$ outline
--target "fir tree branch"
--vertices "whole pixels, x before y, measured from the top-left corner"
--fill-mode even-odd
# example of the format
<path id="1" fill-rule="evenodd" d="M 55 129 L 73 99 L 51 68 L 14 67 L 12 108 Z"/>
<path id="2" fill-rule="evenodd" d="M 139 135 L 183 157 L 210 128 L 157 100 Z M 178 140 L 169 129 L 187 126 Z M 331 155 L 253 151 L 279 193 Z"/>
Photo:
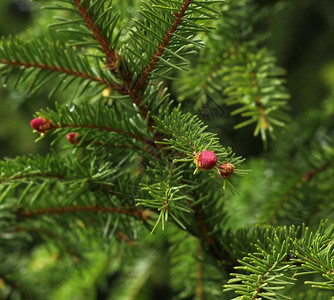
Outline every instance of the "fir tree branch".
<path id="1" fill-rule="evenodd" d="M 260 279 L 260 280 L 255 289 L 255 292 L 252 297 L 251 300 L 255 300 L 258 299 L 259 294 L 261 291 L 261 287 L 267 283 L 264 281 L 268 278 L 268 274 L 273 267 L 275 266 L 276 262 L 274 262 L 265 270 L 264 271 Z"/>
<path id="2" fill-rule="evenodd" d="M 63 214 L 69 213 L 88 212 L 94 212 L 113 213 L 129 215 L 142 220 L 145 221 L 149 220 L 151 216 L 151 212 L 149 210 L 133 209 L 129 208 L 113 207 L 103 207 L 96 205 L 92 206 L 89 205 L 85 206 L 70 206 L 58 207 L 35 209 L 30 211 L 28 210 L 23 211 L 19 208 L 16 212 L 16 216 L 27 218 L 32 218 L 44 215 Z"/>
<path id="3" fill-rule="evenodd" d="M 20 62 L 16 60 L 12 60 L 10 61 L 6 59 L 1 59 L 1 63 L 3 63 L 9 66 L 15 66 L 24 67 L 28 69 L 31 68 L 39 69 L 48 70 L 65 74 L 83 78 L 91 81 L 100 83 L 107 86 L 111 89 L 116 91 L 121 94 L 126 94 L 126 93 L 122 87 L 115 83 L 110 84 L 108 81 L 98 76 L 93 76 L 89 74 L 83 73 L 85 72 L 74 71 L 67 68 L 63 68 L 58 66 L 48 65 L 46 65 L 42 63 L 29 63 L 24 61 Z"/>
<path id="4" fill-rule="evenodd" d="M 100 44 L 104 53 L 106 54 L 107 58 L 107 64 L 108 68 L 115 72 L 117 75 L 118 71 L 117 65 L 121 63 L 121 59 L 114 49 L 111 49 L 106 37 L 102 35 L 101 31 L 98 25 L 94 25 L 93 17 L 89 14 L 87 13 L 87 9 L 82 2 L 83 1 L 77 0 L 73 0 L 74 4 L 78 10 L 81 16 L 85 21 L 90 30 L 93 34 L 95 38 Z"/>
<path id="5" fill-rule="evenodd" d="M 128 131 L 124 131 L 119 129 L 108 126 L 99 126 L 92 124 L 79 124 L 81 125 L 75 124 L 64 124 L 60 125 L 56 124 L 53 124 L 50 130 L 54 129 L 65 128 L 86 128 L 102 130 L 111 132 L 115 132 L 122 135 L 123 134 L 135 139 L 146 144 L 151 145 L 153 144 L 153 140 L 147 139 L 148 138 L 143 138 L 136 134 L 134 134 Z"/>
<path id="6" fill-rule="evenodd" d="M 151 149 L 157 149 L 157 147 L 155 147 L 154 140 L 149 139 L 147 138 L 143 138 L 137 134 L 134 134 L 130 132 L 125 130 L 125 131 L 115 128 L 108 126 L 99 126 L 92 124 L 64 124 L 60 126 L 58 124 L 56 125 L 53 124 L 51 128 L 47 131 L 50 131 L 62 128 L 85 128 L 103 130 L 111 132 L 115 132 L 121 135 L 125 135 L 135 139 L 145 144 L 144 148 L 138 147 L 135 145 L 125 145 L 121 144 L 117 145 L 113 144 L 108 144 L 107 146 L 114 148 L 125 148 L 123 149 L 133 148 L 137 150 L 144 151 L 157 158 L 166 153 L 164 153 L 160 151 L 159 153 Z M 88 144 L 92 144 L 100 146 L 106 144 L 101 142 L 95 143 L 93 141 L 89 141 Z"/>
<path id="7" fill-rule="evenodd" d="M 269 221 L 268 223 L 269 225 L 273 225 L 276 221 L 277 218 L 280 211 L 283 207 L 284 205 L 290 198 L 294 193 L 295 191 L 299 189 L 313 178 L 323 171 L 324 171 L 329 167 L 334 164 L 334 159 L 328 161 L 322 165 L 312 170 L 305 172 L 300 178 L 287 192 L 283 197 L 279 203 L 275 210 L 271 216 Z"/>
<path id="8" fill-rule="evenodd" d="M 175 17 L 174 21 L 173 21 L 172 25 L 167 32 L 163 40 L 158 47 L 150 62 L 140 76 L 133 88 L 129 90 L 129 94 L 134 101 L 137 106 L 141 108 L 141 103 L 143 99 L 140 97 L 140 93 L 143 88 L 147 86 L 148 78 L 150 74 L 153 70 L 157 63 L 160 57 L 171 40 L 174 32 L 175 32 L 182 21 L 182 18 L 185 14 L 192 0 L 184 0 L 184 2 L 180 9 L 180 12 L 174 13 Z M 146 117 L 148 111 L 143 107 L 141 110 L 143 117 Z M 151 120 L 151 127 L 155 124 L 153 120 Z"/>
<path id="9" fill-rule="evenodd" d="M 8 177 L 0 179 L 0 184 L 1 184 L 7 181 L 14 180 L 20 180 L 26 178 L 37 178 L 41 177 L 46 178 L 51 178 L 61 180 L 65 180 L 66 178 L 65 176 L 53 174 L 37 173 L 34 173 L 30 174 L 22 174 Z"/>

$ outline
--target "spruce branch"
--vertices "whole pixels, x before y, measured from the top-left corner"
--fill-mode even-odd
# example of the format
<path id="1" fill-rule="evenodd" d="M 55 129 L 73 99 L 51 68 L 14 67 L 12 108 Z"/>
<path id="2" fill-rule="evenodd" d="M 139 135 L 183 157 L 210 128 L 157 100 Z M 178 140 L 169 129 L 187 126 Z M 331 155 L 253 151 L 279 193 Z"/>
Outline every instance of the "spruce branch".
<path id="1" fill-rule="evenodd" d="M 118 72 L 118 67 L 121 63 L 121 59 L 114 49 L 111 49 L 111 46 L 108 42 L 106 36 L 103 35 L 100 28 L 99 27 L 94 21 L 92 16 L 87 12 L 87 8 L 85 5 L 84 1 L 77 0 L 73 0 L 74 5 L 75 5 L 79 12 L 81 16 L 85 21 L 88 27 L 93 34 L 95 39 L 99 42 L 101 46 L 103 51 L 107 57 L 107 65 L 109 69 L 113 71 L 117 74 Z M 96 1 L 95 3 L 95 4 L 99 1 Z"/>
<path id="2" fill-rule="evenodd" d="M 5 80 L 9 80 L 11 70 L 15 68 L 19 71 L 19 75 L 16 80 L 16 85 L 25 80 L 32 79 L 32 86 L 36 85 L 35 89 L 44 85 L 53 77 L 49 74 L 60 74 L 77 78 L 90 82 L 96 82 L 116 91 L 123 95 L 127 93 L 120 84 L 119 79 L 114 76 L 110 70 L 101 70 L 101 62 L 96 59 L 89 58 L 82 52 L 78 53 L 78 49 L 67 45 L 61 45 L 59 42 L 53 43 L 43 40 L 34 40 L 29 42 L 14 38 L 2 39 L 0 45 L 0 64 L 8 66 L 7 68 L 2 66 L 1 72 L 5 74 L 9 74 Z M 64 80 L 58 75 L 58 82 L 57 89 L 62 83 L 64 86 Z M 28 72 L 28 70 L 36 70 L 36 72 Z"/>
<path id="3" fill-rule="evenodd" d="M 334 232 L 334 228 L 333 224 L 327 225 L 328 221 L 327 220 L 321 222 L 316 232 L 312 232 L 309 228 L 305 227 L 303 229 L 303 235 L 301 239 L 294 241 L 295 255 L 294 263 L 299 264 L 299 267 L 296 276 L 301 276 L 307 274 L 321 274 L 324 281 L 305 281 L 305 284 L 310 284 L 313 288 L 326 289 L 334 291 L 334 269 L 333 265 L 334 261 L 333 255 L 334 247 L 333 238 Z"/>
<path id="4" fill-rule="evenodd" d="M 171 40 L 173 34 L 177 29 L 182 20 L 192 0 L 184 0 L 179 12 L 174 13 L 175 17 L 171 27 L 170 27 L 162 41 L 158 47 L 152 58 L 150 62 L 139 77 L 135 85 L 130 91 L 130 96 L 134 99 L 136 104 L 140 106 L 142 99 L 138 98 L 139 94 L 143 87 L 147 85 L 147 81 L 150 74 L 153 70 L 160 57 Z"/>
<path id="5" fill-rule="evenodd" d="M 131 29 L 132 38 L 129 44 L 125 46 L 125 55 L 129 62 L 129 66 L 133 67 L 133 79 L 125 82 L 129 94 L 135 103 L 139 108 L 143 117 L 146 118 L 151 107 L 145 103 L 145 97 L 143 93 L 148 87 L 150 79 L 156 77 L 160 79 L 166 78 L 173 79 L 165 74 L 173 69 L 178 70 L 184 70 L 183 66 L 190 63 L 184 56 L 195 53 L 202 46 L 201 43 L 193 41 L 193 37 L 192 32 L 201 31 L 207 31 L 208 29 L 205 25 L 196 23 L 200 20 L 205 20 L 209 15 L 214 18 L 218 12 L 208 6 L 221 1 L 208 1 L 208 3 L 188 0 L 180 1 L 159 1 L 145 2 L 140 14 L 144 16 L 145 20 L 140 22 L 135 21 L 135 30 Z M 151 129 L 155 126 L 155 122 L 150 115 L 148 122 Z M 161 137 L 155 136 L 157 140 Z"/>
<path id="6" fill-rule="evenodd" d="M 1 59 L 1 63 L 5 64 L 9 66 L 15 66 L 24 67 L 28 69 L 31 68 L 47 70 L 53 71 L 79 77 L 93 81 L 98 82 L 109 87 L 109 89 L 113 87 L 105 80 L 97 76 L 95 77 L 89 74 L 75 70 L 71 70 L 67 68 L 63 68 L 59 66 L 50 65 L 46 65 L 42 63 L 37 63 L 33 62 L 29 63 L 24 61 L 20 62 L 16 60 L 12 60 L 10 61 L 5 59 Z"/>
<path id="7" fill-rule="evenodd" d="M 101 131 L 114 132 L 121 135 L 125 135 L 129 137 L 134 138 L 139 141 L 147 144 L 152 145 L 153 141 L 147 138 L 143 138 L 137 134 L 132 133 L 126 130 L 123 131 L 119 129 L 111 127 L 112 126 L 100 126 L 92 124 L 74 124 L 72 123 L 68 124 L 62 123 L 64 124 L 53 124 L 50 129 L 47 130 L 48 132 L 54 130 L 64 128 L 64 129 L 68 128 L 73 129 L 96 129 Z"/>
<path id="8" fill-rule="evenodd" d="M 76 205 L 78 206 L 72 206 L 52 207 L 48 208 L 46 207 L 37 209 L 29 210 L 23 210 L 19 208 L 15 213 L 17 216 L 25 218 L 34 218 L 39 216 L 48 215 L 52 215 L 57 214 L 57 215 L 73 213 L 89 212 L 96 213 L 96 212 L 109 213 L 122 214 L 131 216 L 141 220 L 145 221 L 149 220 L 151 216 L 151 212 L 148 210 L 135 209 L 131 208 L 111 207 L 106 206 L 104 207 L 96 205 L 92 206 L 93 205 L 82 206 Z"/>
<path id="9" fill-rule="evenodd" d="M 117 172 L 117 167 L 111 167 L 111 163 L 97 161 L 96 157 L 92 158 L 88 156 L 84 157 L 80 160 L 76 160 L 69 157 L 64 158 L 54 155 L 49 155 L 45 157 L 38 156 L 32 157 L 18 157 L 14 159 L 7 159 L 0 164 L 2 171 L 0 178 L 1 182 L 2 199 L 7 197 L 11 191 L 17 194 L 20 202 L 24 200 L 32 203 L 39 199 L 44 199 L 52 194 L 51 190 L 62 193 L 65 198 L 70 202 L 79 196 L 84 198 L 85 194 L 94 193 L 97 195 L 99 191 L 109 194 L 114 192 L 109 187 L 114 185 L 113 181 Z M 20 190 L 23 186 L 24 190 Z"/>
<path id="10" fill-rule="evenodd" d="M 254 246 L 256 249 L 249 253 L 240 260 L 240 266 L 235 267 L 236 270 L 242 270 L 244 273 L 232 273 L 233 278 L 229 280 L 228 284 L 224 285 L 226 291 L 234 290 L 237 294 L 242 295 L 243 299 L 251 300 L 262 299 L 292 299 L 279 292 L 289 285 L 293 285 L 295 280 L 293 275 L 297 268 L 287 257 L 293 247 L 292 244 L 296 237 L 296 233 L 295 228 L 291 227 L 276 228 L 268 227 L 263 237 L 259 237 Z M 236 296 L 235 300 L 241 298 Z"/>
<path id="11" fill-rule="evenodd" d="M 57 106 L 56 112 L 50 109 L 37 113 L 43 118 L 47 120 L 52 124 L 48 130 L 44 132 L 53 133 L 62 136 L 67 133 L 76 132 L 81 135 L 76 140 L 79 146 L 84 145 L 96 146 L 97 151 L 99 146 L 116 147 L 128 147 L 127 143 L 136 149 L 144 150 L 157 157 L 163 154 L 157 150 L 153 139 L 148 131 L 146 122 L 140 116 L 137 109 L 135 112 L 121 113 L 118 108 L 98 107 L 97 109 L 89 105 L 76 105 L 72 104 L 67 106 Z"/>

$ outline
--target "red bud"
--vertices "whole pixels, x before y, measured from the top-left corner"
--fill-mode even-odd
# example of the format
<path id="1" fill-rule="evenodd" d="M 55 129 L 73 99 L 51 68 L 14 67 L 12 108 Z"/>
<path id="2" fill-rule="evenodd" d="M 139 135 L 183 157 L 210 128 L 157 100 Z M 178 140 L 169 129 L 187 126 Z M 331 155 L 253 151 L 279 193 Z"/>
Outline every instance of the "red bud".
<path id="1" fill-rule="evenodd" d="M 199 170 L 208 170 L 214 168 L 217 162 L 217 157 L 213 151 L 206 150 L 196 155 L 194 160 L 196 165 Z"/>
<path id="2" fill-rule="evenodd" d="M 46 133 L 47 130 L 50 129 L 52 124 L 50 120 L 47 120 L 47 119 L 43 117 L 38 117 L 40 118 L 35 118 L 32 120 L 31 120 L 30 124 L 32 128 L 40 133 Z"/>

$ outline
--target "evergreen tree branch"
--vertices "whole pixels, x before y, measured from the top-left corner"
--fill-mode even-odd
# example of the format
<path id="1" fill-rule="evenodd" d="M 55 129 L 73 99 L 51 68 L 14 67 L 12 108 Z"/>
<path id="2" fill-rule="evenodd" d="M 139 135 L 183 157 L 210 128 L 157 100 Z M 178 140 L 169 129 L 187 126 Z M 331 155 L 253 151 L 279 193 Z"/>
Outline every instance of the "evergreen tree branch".
<path id="1" fill-rule="evenodd" d="M 258 237 L 254 249 L 239 261 L 241 265 L 234 268 L 243 271 L 243 273 L 232 273 L 233 278 L 229 280 L 228 284 L 224 286 L 226 291 L 235 290 L 236 294 L 243 295 L 232 299 L 245 299 L 249 300 L 264 299 L 292 299 L 280 292 L 288 285 L 293 285 L 295 280 L 293 277 L 296 267 L 292 261 L 287 257 L 293 247 L 292 244 L 296 238 L 297 232 L 294 227 L 287 228 L 285 227 L 280 228 L 268 227 L 263 236 Z"/>
<path id="2" fill-rule="evenodd" d="M 115 72 L 117 75 L 118 71 L 118 65 L 120 65 L 121 61 L 121 59 L 114 49 L 111 49 L 106 37 L 103 35 L 99 27 L 99 26 L 94 23 L 93 18 L 88 12 L 87 14 L 87 8 L 84 4 L 83 1 L 77 0 L 73 0 L 74 4 L 78 10 L 81 16 L 85 21 L 91 32 L 93 33 L 94 37 L 100 44 L 104 53 L 106 54 L 107 58 L 107 64 L 108 68 Z"/>
<path id="3" fill-rule="evenodd" d="M 45 178 L 61 180 L 66 180 L 66 177 L 61 175 L 56 174 L 40 173 L 30 173 L 32 174 L 23 173 L 23 174 L 11 176 L 3 178 L 0 179 L 0 184 L 4 183 L 8 181 L 12 181 L 19 180 L 27 178 Z"/>
<path id="4" fill-rule="evenodd" d="M 134 100 L 137 105 L 140 106 L 142 99 L 138 97 L 140 92 L 147 84 L 148 78 L 151 72 L 152 72 L 160 57 L 171 40 L 173 34 L 177 29 L 182 20 L 188 8 L 191 3 L 191 0 L 184 0 L 183 4 L 181 7 L 179 12 L 175 13 L 174 12 L 175 18 L 171 26 L 153 56 L 150 62 L 147 66 L 143 72 L 139 77 L 136 83 L 129 93 Z"/>
<path id="5" fill-rule="evenodd" d="M 277 263 L 276 260 L 275 262 L 271 262 L 273 263 L 269 266 L 267 268 L 263 273 L 255 288 L 255 291 L 252 296 L 251 300 L 254 300 L 258 299 L 259 295 L 261 291 L 261 288 L 267 284 L 266 279 L 268 278 L 268 274 L 271 270 Z M 261 297 L 260 299 L 262 299 Z"/>
<path id="6" fill-rule="evenodd" d="M 299 276 L 307 274 L 315 274 L 317 273 L 322 275 L 322 279 L 327 280 L 321 282 L 318 278 L 314 281 L 305 281 L 305 284 L 310 284 L 313 288 L 326 289 L 334 291 L 334 271 L 333 264 L 334 260 L 333 255 L 334 247 L 333 240 L 334 228 L 333 224 L 327 225 L 327 221 L 321 221 L 318 229 L 316 232 L 312 232 L 306 227 L 303 228 L 303 235 L 301 239 L 294 241 L 295 253 L 294 263 L 299 264 L 299 268 L 295 276 Z"/>
<path id="7" fill-rule="evenodd" d="M 42 63 L 35 63 L 33 62 L 29 63 L 24 61 L 20 62 L 16 60 L 12 60 L 10 61 L 5 59 L 1 59 L 1 62 L 9 66 L 15 66 L 24 67 L 28 69 L 31 68 L 47 70 L 53 71 L 79 77 L 100 83 L 105 85 L 112 89 L 117 89 L 116 84 L 112 85 L 111 85 L 105 80 L 97 76 L 95 77 L 89 74 L 87 74 L 83 72 L 72 70 L 58 66 L 48 65 L 46 65 Z"/>
<path id="8" fill-rule="evenodd" d="M 38 173 L 32 172 L 31 174 L 27 173 L 23 173 L 18 175 L 11 176 L 0 179 L 0 184 L 11 181 L 21 181 L 22 179 L 31 178 L 40 178 L 48 180 L 49 179 L 56 179 L 61 181 L 72 180 L 72 178 L 56 174 L 45 173 L 37 172 Z M 109 187 L 110 186 L 105 184 L 101 184 L 101 186 L 111 192 Z M 87 183 L 95 183 L 94 179 L 88 178 L 86 180 Z"/>
<path id="9" fill-rule="evenodd" d="M 140 94 L 148 87 L 149 78 L 157 77 L 162 78 L 167 78 L 166 73 L 173 69 L 178 70 L 184 70 L 183 66 L 189 63 L 185 56 L 194 53 L 194 47 L 196 52 L 203 45 L 192 40 L 193 36 L 190 32 L 205 31 L 209 29 L 202 24 L 198 24 L 197 21 L 202 20 L 207 20 L 208 16 L 215 18 L 218 12 L 208 7 L 211 4 L 222 1 L 209 1 L 207 3 L 188 0 L 184 0 L 182 5 L 176 1 L 164 1 L 158 0 L 146 5 L 140 13 L 143 15 L 146 20 L 142 22 L 135 22 L 135 26 L 136 30 L 131 30 L 133 37 L 129 46 L 126 46 L 127 51 L 125 56 L 128 56 L 134 71 L 134 78 L 125 83 L 130 96 L 139 108 L 144 119 L 151 110 L 148 104 L 144 104 L 146 95 Z M 155 121 L 150 116 L 148 122 L 152 132 L 155 125 Z M 161 140 L 160 134 L 155 136 L 156 140 Z"/>
<path id="10" fill-rule="evenodd" d="M 90 212 L 94 212 L 112 213 L 128 215 L 136 218 L 145 221 L 149 220 L 151 216 L 151 212 L 148 210 L 134 209 L 130 208 L 112 207 L 103 207 L 96 205 L 92 206 L 91 204 L 86 206 L 67 206 L 46 208 L 42 208 L 30 210 L 26 210 L 18 209 L 15 214 L 20 217 L 27 218 L 33 218 L 44 215 L 65 214 L 71 213 Z"/>
<path id="11" fill-rule="evenodd" d="M 72 130 L 80 133 L 77 142 L 88 142 L 89 144 L 104 145 L 112 144 L 115 146 L 126 143 L 130 143 L 137 147 L 139 144 L 133 144 L 138 141 L 145 144 L 145 148 L 149 149 L 153 151 L 154 145 L 154 139 L 150 138 L 150 134 L 148 132 L 147 125 L 143 119 L 139 115 L 137 110 L 133 113 L 120 113 L 120 110 L 116 107 L 112 109 L 105 107 L 94 108 L 89 105 L 78 106 L 74 104 L 70 106 L 57 107 L 56 111 L 48 109 L 47 111 L 42 110 L 39 115 L 51 123 L 50 128 L 42 132 L 44 133 L 51 132 L 69 134 Z M 99 137 L 96 137 L 96 132 L 100 132 Z M 139 146 L 142 147 L 141 143 Z"/>
<path id="12" fill-rule="evenodd" d="M 143 138 L 137 134 L 134 134 L 128 131 L 124 130 L 124 131 L 119 129 L 108 126 L 100 126 L 92 124 L 76 124 L 70 123 L 72 124 L 67 124 L 63 123 L 65 124 L 53 124 L 51 128 L 47 131 L 50 131 L 62 128 L 69 128 L 78 129 L 82 128 L 87 129 L 97 129 L 103 131 L 113 132 L 117 133 L 121 135 L 126 135 L 139 141 L 149 145 L 151 146 L 153 144 L 153 140 L 147 138 Z"/>
<path id="13" fill-rule="evenodd" d="M 115 192 L 110 190 L 110 186 L 114 186 L 113 179 L 117 185 L 117 180 L 114 176 L 117 171 L 117 167 L 111 167 L 111 163 L 98 161 L 97 158 L 88 156 L 84 157 L 80 160 L 75 160 L 70 157 L 65 158 L 49 155 L 45 157 L 38 156 L 34 157 L 18 157 L 14 159 L 8 159 L 1 162 L 1 166 L 2 172 L 0 177 L 1 181 L 0 189 L 2 192 L 1 199 L 7 198 L 10 191 L 16 191 L 21 201 L 33 202 L 38 199 L 42 200 L 46 198 L 51 202 L 52 193 L 61 192 L 64 198 L 70 202 L 79 197 L 85 198 L 90 192 L 93 195 L 100 191 L 104 194 L 115 194 Z M 24 187 L 24 190 L 20 190 L 19 187 Z"/>

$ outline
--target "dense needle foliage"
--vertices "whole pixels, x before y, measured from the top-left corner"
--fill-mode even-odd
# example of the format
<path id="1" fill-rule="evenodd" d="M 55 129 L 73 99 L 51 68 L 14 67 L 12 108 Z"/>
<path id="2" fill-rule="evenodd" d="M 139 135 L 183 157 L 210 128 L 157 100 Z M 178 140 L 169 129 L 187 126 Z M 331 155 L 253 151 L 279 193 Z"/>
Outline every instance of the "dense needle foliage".
<path id="1" fill-rule="evenodd" d="M 333 31 L 334 6 L 328 1 L 304 1 L 206 0 L 36 0 L 30 1 L 3 1 L 0 7 L 19 8 L 29 26 L 24 31 L 20 21 L 12 28 L 21 34 L 9 35 L 5 29 L 10 20 L 0 21 L 0 70 L 3 88 L 0 92 L 1 126 L 0 136 L 10 136 L 14 142 L 1 148 L 0 180 L 0 299 L 94 299 L 98 300 L 203 299 L 334 299 L 334 193 L 333 189 L 334 167 L 334 75 L 333 58 L 316 38 L 310 41 L 319 47 L 305 47 L 304 53 L 318 53 L 324 60 L 320 76 L 311 56 L 304 55 L 305 69 L 289 61 L 288 38 L 285 46 L 278 47 L 278 42 L 295 35 L 291 25 L 297 11 L 306 12 L 317 7 L 322 18 L 319 31 L 325 32 L 320 40 L 326 42 Z M 298 84 L 304 77 L 310 76 L 307 86 Z M 325 88 L 313 78 L 324 77 Z M 34 147 L 29 141 L 36 140 Z"/>

